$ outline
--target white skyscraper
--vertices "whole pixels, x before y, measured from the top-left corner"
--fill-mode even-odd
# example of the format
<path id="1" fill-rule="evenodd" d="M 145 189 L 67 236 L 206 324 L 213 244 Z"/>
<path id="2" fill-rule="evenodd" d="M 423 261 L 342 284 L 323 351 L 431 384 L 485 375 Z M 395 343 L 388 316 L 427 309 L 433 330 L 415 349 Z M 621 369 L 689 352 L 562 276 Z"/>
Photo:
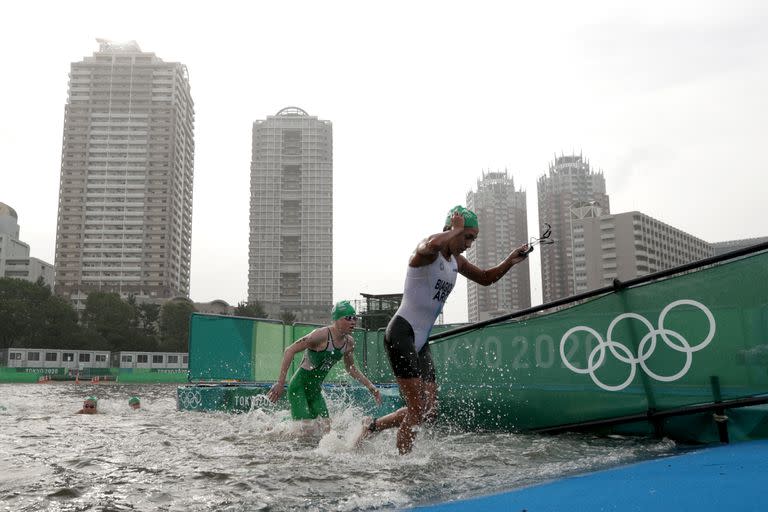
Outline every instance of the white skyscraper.
<path id="1" fill-rule="evenodd" d="M 513 178 L 505 171 L 484 173 L 477 183 L 477 191 L 467 193 L 467 207 L 475 212 L 478 216 L 480 231 L 478 239 L 467 252 L 468 259 L 473 263 L 483 268 L 493 267 L 506 258 L 512 250 L 528 240 L 526 194 L 523 190 L 515 190 Z M 527 260 L 514 266 L 503 278 L 493 285 L 485 287 L 468 280 L 468 318 L 470 322 L 480 321 L 531 307 L 529 265 Z"/>
<path id="2" fill-rule="evenodd" d="M 194 149 L 194 112 L 186 66 L 180 63 L 163 61 L 151 53 L 142 52 L 135 42 L 120 44 L 99 40 L 100 51 L 71 65 L 69 95 L 65 111 L 55 261 L 56 293 L 71 299 L 80 309 L 89 291 L 96 290 L 132 294 L 140 298 L 166 298 L 189 295 Z"/>
<path id="3" fill-rule="evenodd" d="M 327 321 L 332 301 L 333 267 L 332 223 L 333 219 L 333 151 L 331 122 L 318 119 L 297 107 L 287 107 L 267 119 L 254 122 L 252 148 L 248 301 L 260 301 L 272 317 L 285 310 L 290 311 L 303 321 Z"/>
<path id="4" fill-rule="evenodd" d="M 583 212 L 599 212 L 597 215 L 610 213 L 609 198 L 606 192 L 605 180 L 602 172 L 593 172 L 588 162 L 580 155 L 558 156 L 549 167 L 549 175 L 541 176 L 538 181 L 538 196 L 539 224 L 550 223 L 552 230 L 552 238 L 557 242 L 540 249 L 543 303 L 575 294 L 573 255 L 573 221 L 579 218 Z"/>

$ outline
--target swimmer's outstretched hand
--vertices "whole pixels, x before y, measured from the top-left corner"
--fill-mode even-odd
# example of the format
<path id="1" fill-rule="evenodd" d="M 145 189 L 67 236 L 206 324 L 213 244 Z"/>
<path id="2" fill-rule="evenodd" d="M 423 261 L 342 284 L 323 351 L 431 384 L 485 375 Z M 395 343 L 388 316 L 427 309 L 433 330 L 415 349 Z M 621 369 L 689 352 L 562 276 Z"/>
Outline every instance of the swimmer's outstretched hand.
<path id="1" fill-rule="evenodd" d="M 533 246 L 531 246 L 527 243 L 525 244 L 524 244 L 513 252 L 514 257 L 522 257 L 521 259 L 528 256 L 533 250 Z"/>
<path id="2" fill-rule="evenodd" d="M 282 395 L 283 394 L 285 385 L 284 382 L 278 381 L 271 388 L 266 395 L 269 400 L 273 403 L 277 402 Z"/>

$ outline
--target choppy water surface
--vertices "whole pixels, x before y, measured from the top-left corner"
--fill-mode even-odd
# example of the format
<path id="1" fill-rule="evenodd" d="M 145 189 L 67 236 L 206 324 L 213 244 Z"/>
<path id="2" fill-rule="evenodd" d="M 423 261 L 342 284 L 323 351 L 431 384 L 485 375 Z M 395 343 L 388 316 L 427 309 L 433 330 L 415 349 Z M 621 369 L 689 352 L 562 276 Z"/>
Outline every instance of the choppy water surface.
<path id="1" fill-rule="evenodd" d="M 400 509 L 416 505 L 492 493 L 568 475 L 666 455 L 676 451 L 673 442 L 625 438 L 600 438 L 578 435 L 551 436 L 457 432 L 438 427 L 422 430 L 413 453 L 403 457 L 396 454 L 394 431 L 385 432 L 368 441 L 357 452 L 349 447 L 362 419 L 361 412 L 350 404 L 329 403 L 333 420 L 331 432 L 321 438 L 309 439 L 296 436 L 295 425 L 286 419 L 287 411 L 258 408 L 247 414 L 177 412 L 174 385 L 142 385 L 50 383 L 46 384 L 0 384 L 0 510 L 24 511 L 137 510 L 145 511 L 338 510 Z M 99 396 L 99 415 L 75 415 L 85 395 Z M 132 394 L 142 397 L 142 410 L 131 411 L 126 402 Z"/>

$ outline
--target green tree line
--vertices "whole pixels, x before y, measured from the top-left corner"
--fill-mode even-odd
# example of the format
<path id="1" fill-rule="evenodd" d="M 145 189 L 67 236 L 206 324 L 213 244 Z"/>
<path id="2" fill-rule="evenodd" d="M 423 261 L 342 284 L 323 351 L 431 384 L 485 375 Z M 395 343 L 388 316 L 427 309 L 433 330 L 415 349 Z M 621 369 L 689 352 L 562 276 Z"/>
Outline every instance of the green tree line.
<path id="1" fill-rule="evenodd" d="M 11 278 L 0 278 L 0 348 L 78 349 L 83 350 L 188 352 L 189 320 L 195 309 L 192 303 L 185 301 L 169 301 L 161 305 L 150 303 L 139 303 L 132 295 L 125 300 L 115 293 L 93 292 L 89 293 L 84 310 L 80 317 L 70 302 L 52 293 L 51 288 L 41 280 L 35 283 Z M 234 309 L 234 315 L 257 318 L 268 318 L 267 313 L 258 301 L 239 303 Z M 287 324 L 295 321 L 295 316 L 287 310 L 279 316 Z"/>
<path id="2" fill-rule="evenodd" d="M 49 286 L 40 281 L 33 283 L 18 279 L 0 278 L 0 348 L 38 348 L 125 351 L 153 351 L 188 352 L 189 319 L 195 308 L 191 303 L 183 301 L 169 301 L 162 305 L 147 303 L 137 303 L 133 296 L 124 301 L 117 293 L 90 292 L 84 310 L 80 318 L 70 302 L 53 294 Z"/>

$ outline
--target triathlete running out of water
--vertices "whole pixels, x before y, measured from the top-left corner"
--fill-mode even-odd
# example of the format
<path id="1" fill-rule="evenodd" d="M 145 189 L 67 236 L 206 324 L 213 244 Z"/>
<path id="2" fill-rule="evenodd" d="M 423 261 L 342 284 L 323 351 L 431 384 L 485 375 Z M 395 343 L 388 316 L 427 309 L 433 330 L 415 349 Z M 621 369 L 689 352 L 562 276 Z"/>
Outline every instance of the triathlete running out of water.
<path id="1" fill-rule="evenodd" d="M 427 341 L 434 323 L 442 310 L 444 303 L 454 286 L 459 273 L 476 283 L 487 286 L 497 282 L 517 263 L 524 260 L 528 253 L 528 243 L 516 248 L 499 264 L 489 269 L 484 270 L 469 262 L 462 254 L 477 238 L 479 231 L 478 219 L 475 213 L 461 206 L 456 206 L 449 211 L 441 233 L 434 234 L 421 241 L 409 260 L 402 302 L 394 317 L 390 321 L 385 332 L 384 342 L 390 363 L 406 406 L 388 415 L 378 418 L 365 418 L 359 441 L 377 431 L 398 426 L 397 445 L 400 454 L 410 453 L 416 434 L 415 428 L 424 421 L 433 419 L 436 415 L 437 393 L 435 370 Z"/>
<path id="2" fill-rule="evenodd" d="M 88 396 L 84 401 L 82 409 L 76 412 L 76 414 L 98 414 L 97 405 L 97 398 L 94 396 Z"/>
<path id="3" fill-rule="evenodd" d="M 329 414 L 321 390 L 322 383 L 332 367 L 343 358 L 346 371 L 372 393 L 377 403 L 381 405 L 381 393 L 365 375 L 355 367 L 353 357 L 355 342 L 351 334 L 356 324 L 356 311 L 348 301 L 341 301 L 334 305 L 331 315 L 333 321 L 331 325 L 318 328 L 293 343 L 285 349 L 278 379 L 267 394 L 272 403 L 277 401 L 283 393 L 288 369 L 296 354 L 303 351 L 304 355 L 300 367 L 292 377 L 288 386 L 288 396 L 293 420 L 303 420 L 308 430 L 318 426 L 326 433 L 330 427 Z"/>

